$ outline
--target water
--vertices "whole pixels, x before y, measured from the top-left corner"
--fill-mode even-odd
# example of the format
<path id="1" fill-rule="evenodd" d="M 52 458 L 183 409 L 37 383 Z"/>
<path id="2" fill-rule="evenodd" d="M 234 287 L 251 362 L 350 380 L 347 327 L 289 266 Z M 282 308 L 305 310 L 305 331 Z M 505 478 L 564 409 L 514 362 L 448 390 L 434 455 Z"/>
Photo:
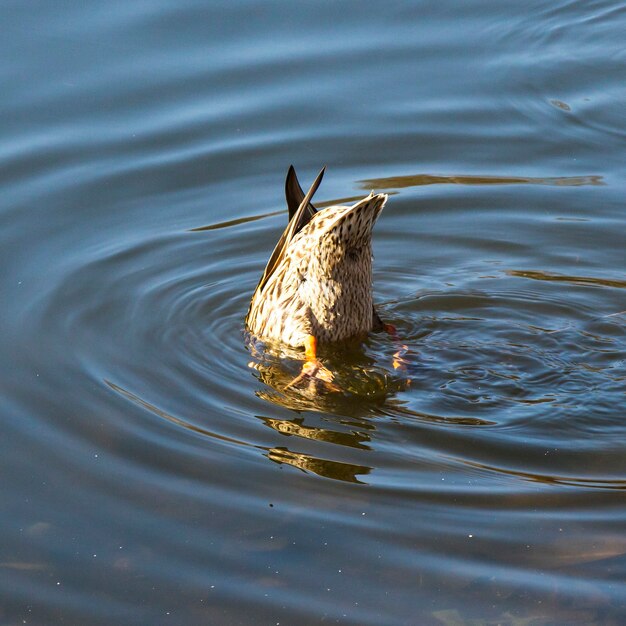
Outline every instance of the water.
<path id="1" fill-rule="evenodd" d="M 4 1 L 0 104 L 0 288 L 1 458 L 0 624 L 620 624 L 626 620 L 626 452 L 625 97 L 625 7 L 612 2 L 452 3 L 316 3 L 159 1 L 90 3 Z M 329 168 L 317 197 L 321 203 L 383 190 L 391 197 L 375 228 L 375 293 L 383 319 L 394 324 L 408 349 L 404 371 L 392 368 L 394 341 L 383 335 L 324 353 L 345 392 L 315 396 L 281 391 L 300 363 L 270 354 L 262 356 L 246 343 L 242 326 L 251 293 L 286 220 L 282 181 L 291 162 L 307 185 L 323 163 Z"/>

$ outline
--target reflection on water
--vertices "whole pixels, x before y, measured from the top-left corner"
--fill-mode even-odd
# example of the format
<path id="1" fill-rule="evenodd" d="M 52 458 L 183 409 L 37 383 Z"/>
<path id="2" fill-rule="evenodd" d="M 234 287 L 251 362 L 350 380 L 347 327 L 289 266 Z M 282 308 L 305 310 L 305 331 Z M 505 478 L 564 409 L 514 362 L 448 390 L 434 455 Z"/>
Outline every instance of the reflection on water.
<path id="1" fill-rule="evenodd" d="M 278 405 L 298 411 L 305 410 L 334 413 L 339 415 L 355 413 L 366 414 L 384 405 L 389 398 L 410 387 L 411 379 L 403 372 L 398 373 L 385 370 L 381 359 L 381 366 L 364 365 L 357 360 L 345 359 L 339 362 L 332 358 L 322 360 L 334 375 L 333 388 L 328 388 L 323 385 L 306 385 L 290 386 L 302 362 L 302 355 L 297 353 L 297 360 L 283 361 L 272 355 L 264 354 L 263 360 L 249 363 L 264 386 L 256 392 L 257 396 Z"/>
<path id="2" fill-rule="evenodd" d="M 267 426 L 286 436 L 293 436 L 341 445 L 359 449 L 367 450 L 371 447 L 365 443 L 371 440 L 370 434 L 366 433 L 353 431 L 351 432 L 341 432 L 327 428 L 308 426 L 304 424 L 304 418 L 295 418 L 292 420 L 281 420 L 268 417 L 259 416 Z"/>
<path id="3" fill-rule="evenodd" d="M 358 476 L 367 474 L 372 470 L 369 467 L 344 463 L 337 461 L 313 457 L 309 455 L 301 453 L 293 452 L 283 447 L 277 447 L 268 451 L 267 457 L 274 462 L 281 464 L 287 464 L 304 471 L 313 473 L 323 477 L 351 483 L 362 483 Z"/>
<path id="4" fill-rule="evenodd" d="M 592 277 L 562 275 L 539 271 L 529 271 L 509 270 L 507 273 L 512 276 L 536 280 L 558 282 L 563 282 L 575 284 L 603 286 L 617 288 L 626 288 L 626 280 L 615 280 Z"/>
<path id="5" fill-rule="evenodd" d="M 624 205 L 624 9 L 606 2 L 456 3 L 302 3 L 111 1 L 100 11 L 93 3 L 5 2 L 2 9 L 2 113 L 0 228 L 0 421 L 0 474 L 5 477 L 0 518 L 0 624 L 345 624 L 349 626 L 626 624 L 626 488 Z M 325 163 L 334 172 L 319 206 L 353 202 L 374 188 L 392 196 L 374 231 L 374 291 L 378 310 L 407 347 L 402 370 L 393 368 L 396 343 L 383 332 L 319 352 L 340 391 L 285 387 L 301 369 L 301 352 L 247 343 L 242 321 L 270 249 L 285 227 L 283 176 L 290 162 L 308 179 Z"/>
<path id="6" fill-rule="evenodd" d="M 441 176 L 426 174 L 418 174 L 414 175 L 379 178 L 372 178 L 359 181 L 361 189 L 378 189 L 383 190 L 404 188 L 438 184 L 475 185 L 517 185 L 522 184 L 527 185 L 571 186 L 604 185 L 603 177 L 598 175 L 565 177 L 533 177 L 511 176 L 469 175 L 455 175 Z"/>
<path id="7" fill-rule="evenodd" d="M 283 214 L 288 212 L 285 210 L 283 211 L 275 211 L 258 215 L 247 217 L 230 220 L 209 225 L 200 227 L 197 227 L 189 229 L 190 232 L 198 232 L 207 231 L 238 226 L 239 225 Z"/>
<path id="8" fill-rule="evenodd" d="M 440 184 L 473 185 L 516 185 L 521 184 L 559 186 L 571 186 L 604 185 L 603 177 L 598 175 L 565 177 L 531 177 L 509 176 L 469 175 L 450 175 L 446 176 L 426 174 L 411 175 L 380 178 L 372 178 L 358 181 L 359 187 L 364 190 L 377 190 L 391 195 L 395 195 L 394 189 Z M 287 210 L 282 211 L 273 211 L 253 216 L 235 219 L 190 229 L 191 232 L 198 232 L 233 227 L 238 225 L 284 214 L 287 215 Z M 316 206 L 323 208 L 331 206 L 349 204 L 362 199 L 362 195 L 356 195 L 326 200 L 317 201 Z"/>

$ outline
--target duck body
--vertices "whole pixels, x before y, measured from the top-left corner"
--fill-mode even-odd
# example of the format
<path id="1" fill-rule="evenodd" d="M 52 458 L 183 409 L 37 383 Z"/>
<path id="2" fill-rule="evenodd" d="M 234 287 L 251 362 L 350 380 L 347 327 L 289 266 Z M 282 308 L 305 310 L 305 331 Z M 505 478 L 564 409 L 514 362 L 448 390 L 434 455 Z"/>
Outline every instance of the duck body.
<path id="1" fill-rule="evenodd" d="M 246 324 L 250 332 L 261 340 L 279 342 L 289 346 L 310 348 L 311 342 L 332 343 L 367 333 L 382 324 L 373 306 L 372 281 L 372 228 L 387 199 L 385 194 L 371 194 L 352 206 L 332 206 L 318 210 L 309 202 L 321 180 L 323 169 L 305 197 L 292 166 L 287 176 L 286 191 L 290 220 L 273 253 L 253 296 L 246 319 Z"/>

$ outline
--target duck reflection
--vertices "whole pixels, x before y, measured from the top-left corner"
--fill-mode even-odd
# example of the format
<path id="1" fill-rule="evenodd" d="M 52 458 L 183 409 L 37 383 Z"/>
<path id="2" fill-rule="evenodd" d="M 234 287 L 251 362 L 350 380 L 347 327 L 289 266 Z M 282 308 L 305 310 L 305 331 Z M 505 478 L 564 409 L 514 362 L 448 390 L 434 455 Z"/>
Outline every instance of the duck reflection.
<path id="1" fill-rule="evenodd" d="M 373 418 L 386 414 L 384 408 L 398 393 L 407 389 L 409 383 L 405 372 L 390 371 L 393 360 L 382 355 L 370 356 L 359 341 L 329 348 L 322 356 L 324 364 L 333 375 L 332 386 L 316 379 L 295 386 L 290 384 L 302 358 L 302 353 L 279 351 L 274 347 L 248 344 L 254 360 L 248 364 L 257 378 L 265 387 L 254 392 L 258 397 L 276 406 L 298 412 L 291 420 L 261 415 L 256 416 L 265 425 L 283 436 L 338 445 L 345 449 L 368 451 L 376 428 Z M 296 452 L 282 446 L 276 446 L 267 451 L 266 457 L 279 464 L 287 464 L 326 478 L 355 483 L 365 483 L 362 477 L 372 471 L 372 467 L 319 457 L 309 453 Z M 383 367 L 388 361 L 389 371 Z"/>
<path id="2" fill-rule="evenodd" d="M 498 422 L 476 415 L 435 414 L 413 406 L 410 397 L 402 393 L 409 387 L 408 372 L 414 377 L 413 387 L 417 392 L 422 385 L 418 374 L 428 368 L 417 361 L 414 354 L 407 359 L 407 368 L 401 372 L 385 370 L 386 357 L 384 342 L 379 344 L 370 342 L 356 347 L 339 348 L 325 355 L 324 364 L 334 373 L 334 381 L 341 391 L 289 387 L 289 382 L 298 366 L 298 354 L 278 354 L 270 349 L 264 353 L 251 351 L 259 360 L 250 364 L 256 377 L 267 386 L 254 392 L 257 396 L 275 405 L 298 412 L 297 416 L 284 418 L 256 415 L 263 424 L 285 437 L 339 445 L 345 448 L 368 451 L 374 448 L 378 419 L 400 419 L 406 423 L 421 422 L 425 424 L 458 428 L 495 426 Z M 374 472 L 372 467 L 331 460 L 311 454 L 309 444 L 307 453 L 297 452 L 282 446 L 271 447 L 266 456 L 277 463 L 285 463 L 306 471 L 331 479 L 363 483 L 363 476 Z"/>
<path id="3" fill-rule="evenodd" d="M 294 369 L 302 359 L 301 353 L 291 354 L 277 353 L 273 350 L 261 354 L 257 348 L 251 347 L 251 354 L 256 359 L 248 364 L 254 371 L 255 375 L 266 387 L 255 392 L 257 396 L 278 406 L 297 411 L 304 410 L 327 413 L 343 416 L 358 416 L 380 414 L 380 410 L 390 398 L 409 387 L 410 381 L 405 372 L 391 372 L 376 364 L 376 360 L 366 355 L 360 347 L 351 345 L 327 354 L 324 363 L 333 376 L 332 381 L 321 380 L 316 378 L 306 381 L 302 384 L 294 385 Z"/>
<path id="4" fill-rule="evenodd" d="M 311 472 L 320 476 L 346 482 L 365 484 L 364 481 L 358 480 L 357 475 L 365 475 L 370 473 L 372 469 L 371 467 L 318 458 L 307 454 L 293 452 L 283 447 L 277 447 L 269 450 L 266 456 L 271 460 L 280 464 L 284 463 L 300 469 L 306 472 Z"/>
<path id="5" fill-rule="evenodd" d="M 359 449 L 369 450 L 370 446 L 366 444 L 371 440 L 369 434 L 355 431 L 347 432 L 342 432 L 320 427 L 308 426 L 304 424 L 304 418 L 300 417 L 290 420 L 282 420 L 268 417 L 258 416 L 263 422 L 267 426 L 275 430 L 283 435 L 300 437 L 312 440 L 327 442 Z"/>

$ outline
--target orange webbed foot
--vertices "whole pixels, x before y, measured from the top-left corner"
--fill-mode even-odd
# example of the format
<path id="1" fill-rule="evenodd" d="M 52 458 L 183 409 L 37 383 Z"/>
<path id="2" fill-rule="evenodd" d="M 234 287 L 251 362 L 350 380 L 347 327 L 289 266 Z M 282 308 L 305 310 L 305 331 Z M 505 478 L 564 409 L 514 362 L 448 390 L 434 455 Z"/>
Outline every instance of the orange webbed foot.
<path id="1" fill-rule="evenodd" d="M 408 346 L 404 344 L 400 344 L 397 330 L 395 326 L 391 324 L 385 323 L 383 325 L 384 330 L 389 334 L 396 344 L 398 348 L 393 356 L 392 364 L 394 369 L 399 370 L 397 369 L 406 370 L 407 368 L 408 362 L 404 357 L 408 351 Z"/>
<path id="2" fill-rule="evenodd" d="M 298 386 L 306 380 L 308 383 L 308 388 L 309 392 L 316 393 L 320 384 L 329 391 L 340 391 L 339 387 L 333 383 L 334 376 L 317 358 L 317 339 L 312 335 L 308 335 L 305 341 L 305 356 L 306 360 L 299 375 L 292 380 L 284 389 L 286 390 Z"/>

